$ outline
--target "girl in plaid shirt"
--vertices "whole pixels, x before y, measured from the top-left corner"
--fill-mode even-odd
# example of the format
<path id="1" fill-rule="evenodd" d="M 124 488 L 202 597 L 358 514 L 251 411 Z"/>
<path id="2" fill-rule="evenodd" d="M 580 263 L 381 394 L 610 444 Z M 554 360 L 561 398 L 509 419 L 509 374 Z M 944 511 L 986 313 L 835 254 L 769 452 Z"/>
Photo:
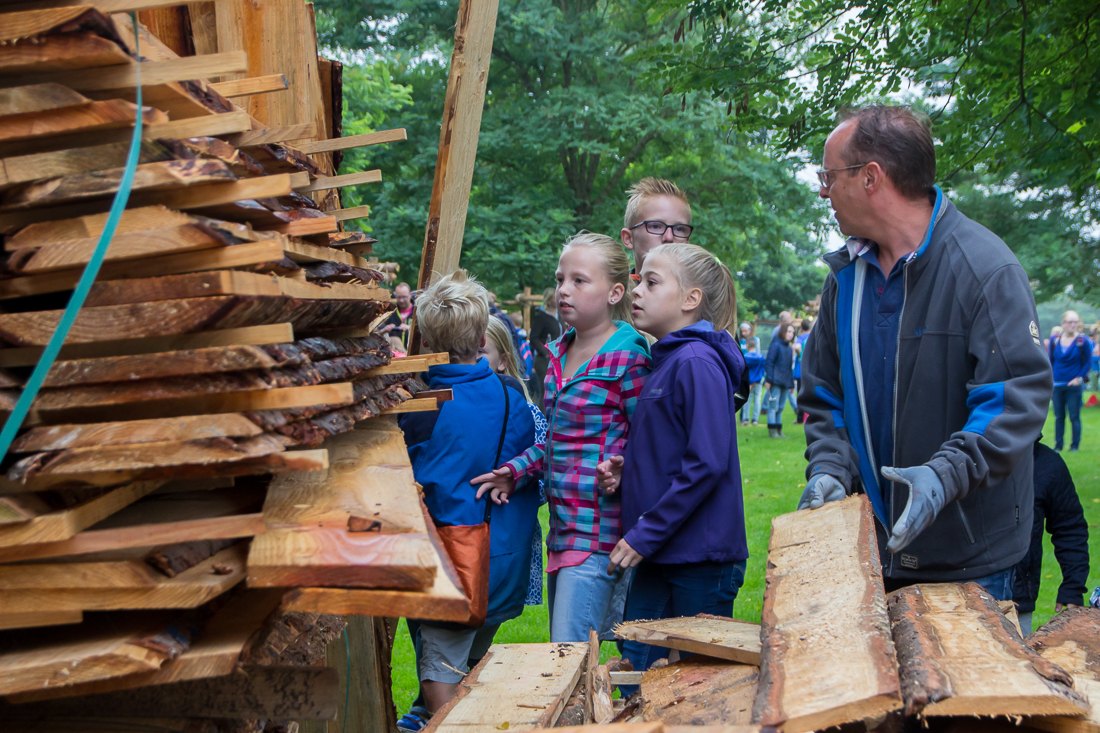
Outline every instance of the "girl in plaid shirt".
<path id="1" fill-rule="evenodd" d="M 630 324 L 629 263 L 622 245 L 607 236 L 583 232 L 568 241 L 558 262 L 556 295 L 559 313 L 570 329 L 547 347 L 552 355 L 545 382 L 544 404 L 550 424 L 548 438 L 492 472 L 472 479 L 471 484 L 480 485 L 479 496 L 488 491 L 494 503 L 506 502 L 518 478 L 545 474 L 549 477 L 550 531 L 547 537 L 551 642 L 587 641 L 589 629 L 602 630 L 620 573 L 609 572 L 609 555 L 621 537 L 621 500 L 615 491 L 606 492 L 598 486 L 597 465 L 606 457 L 624 452 L 630 421 L 650 367 L 648 343 Z"/>

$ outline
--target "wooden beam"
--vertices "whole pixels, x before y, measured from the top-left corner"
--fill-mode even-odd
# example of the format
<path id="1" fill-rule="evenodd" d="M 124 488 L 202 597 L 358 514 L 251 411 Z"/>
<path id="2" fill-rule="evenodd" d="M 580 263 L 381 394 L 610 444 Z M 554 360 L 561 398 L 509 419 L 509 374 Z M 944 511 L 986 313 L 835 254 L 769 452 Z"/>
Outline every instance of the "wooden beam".
<path id="1" fill-rule="evenodd" d="M 65 540 L 153 491 L 165 482 L 150 481 L 130 484 L 116 488 L 72 507 L 47 513 L 20 524 L 0 526 L 0 547 Z"/>
<path id="2" fill-rule="evenodd" d="M 1075 690 L 1088 699 L 1092 710 L 1083 719 L 1056 716 L 1028 718 L 1026 722 L 1033 727 L 1058 733 L 1100 733 L 1100 613 L 1095 609 L 1084 607 L 1069 607 L 1041 627 L 1027 638 L 1027 644 L 1046 660 L 1059 666 L 1072 676 Z"/>
<path id="3" fill-rule="evenodd" d="M 254 129 L 250 131 L 227 137 L 227 141 L 239 148 L 298 140 L 316 136 L 315 123 L 310 122 L 283 127 L 277 127 L 262 129 Z"/>
<path id="4" fill-rule="evenodd" d="M 357 185 L 380 182 L 382 178 L 380 169 L 329 177 L 319 177 L 304 186 L 296 187 L 298 192 L 308 192 L 347 187 Z"/>
<path id="5" fill-rule="evenodd" d="M 370 205 L 361 205 L 363 206 L 352 207 L 344 209 L 339 209 L 329 212 L 335 217 L 338 222 L 346 221 L 364 218 L 368 218 L 370 214 Z"/>
<path id="6" fill-rule="evenodd" d="M 162 61 L 144 61 L 140 69 L 140 82 L 143 87 L 188 80 L 205 78 L 247 70 L 247 58 L 243 51 L 231 51 L 223 53 L 188 57 Z M 30 75 L 8 79 L 0 78 L 0 87 L 20 86 L 28 84 L 59 83 L 77 91 L 94 91 L 137 87 L 139 75 L 136 63 L 88 69 L 79 69 Z"/>
<path id="7" fill-rule="evenodd" d="M 287 322 L 261 326 L 251 326 L 198 333 L 96 342 L 81 344 L 70 344 L 63 347 L 58 358 L 65 359 L 95 358 L 135 354 L 145 354 L 234 345 L 256 345 L 294 342 L 293 326 Z M 41 357 L 43 347 L 0 348 L 0 367 L 35 366 Z"/>
<path id="8" fill-rule="evenodd" d="M 375 617 L 350 616 L 345 618 L 347 625 L 344 630 L 348 644 L 330 643 L 327 649 L 326 665 L 340 672 L 341 682 L 340 698 L 341 704 L 340 719 L 331 726 L 339 725 L 341 730 L 366 731 L 395 731 L 397 715 L 392 696 L 391 666 L 393 639 L 397 620 Z M 344 699 L 348 700 L 347 708 L 343 708 Z"/>
<path id="9" fill-rule="evenodd" d="M 271 74 L 264 76 L 215 83 L 211 85 L 214 90 L 228 98 L 233 98 L 286 90 L 289 86 L 285 74 Z"/>
<path id="10" fill-rule="evenodd" d="M 797 733 L 875 718 L 902 707 L 893 639 L 887 614 L 872 512 L 866 495 L 859 495 L 812 510 L 804 510 L 773 518 L 762 620 L 762 647 L 760 684 L 753 711 L 753 722 Z"/>
<path id="11" fill-rule="evenodd" d="M 651 645 L 700 654 L 715 658 L 760 666 L 760 625 L 735 619 L 704 614 L 693 617 L 661 619 L 657 620 L 628 622 L 617 627 L 614 632 L 618 638 L 636 641 Z"/>
<path id="12" fill-rule="evenodd" d="M 358 135 L 304 143 L 298 146 L 303 153 L 311 154 L 360 148 L 373 145 L 403 141 L 407 140 L 407 132 L 405 128 L 380 131 Z"/>
<path id="13" fill-rule="evenodd" d="M 940 716 L 1048 715 L 1079 716 L 1090 713 L 1089 703 L 1073 689 L 1072 675 L 1028 647 L 1000 610 L 995 599 L 975 583 L 956 584 L 923 584 L 905 587 L 889 596 L 889 611 L 894 630 L 907 715 Z"/>
<path id="14" fill-rule="evenodd" d="M 435 172 L 419 276 L 419 289 L 424 289 L 436 278 L 453 273 L 458 268 L 483 108 L 497 16 L 498 0 L 462 0 L 459 7 Z"/>

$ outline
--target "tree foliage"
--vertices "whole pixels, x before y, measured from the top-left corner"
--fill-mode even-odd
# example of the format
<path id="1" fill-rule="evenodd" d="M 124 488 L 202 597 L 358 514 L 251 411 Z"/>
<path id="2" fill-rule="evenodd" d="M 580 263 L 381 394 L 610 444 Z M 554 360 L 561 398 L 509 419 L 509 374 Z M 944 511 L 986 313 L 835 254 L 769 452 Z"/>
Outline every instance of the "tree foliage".
<path id="1" fill-rule="evenodd" d="M 675 30 L 670 21 L 657 21 L 635 3 L 616 0 L 501 0 L 461 263 L 505 297 L 526 285 L 538 290 L 551 283 L 561 243 L 581 228 L 617 236 L 622 223 L 626 187 L 646 174 L 676 180 L 691 195 L 697 229 L 694 238 L 739 271 L 793 251 L 812 253 L 796 261 L 812 269 L 820 249 L 823 208 L 810 187 L 795 180 L 799 160 L 769 151 L 762 137 L 725 130 L 725 107 L 705 93 L 670 95 L 652 78 L 653 64 L 633 58 Z M 458 2 L 391 0 L 368 4 L 343 0 L 318 1 L 318 30 L 324 45 L 358 66 L 345 90 L 348 118 L 358 131 L 386 126 L 408 128 L 409 142 L 357 151 L 346 158 L 346 170 L 383 169 L 384 183 L 345 192 L 345 205 L 371 204 L 373 217 L 365 222 L 380 241 L 376 250 L 401 264 L 403 277 L 414 278 L 422 245 Z M 752 290 L 747 298 L 770 303 L 776 298 Z"/>

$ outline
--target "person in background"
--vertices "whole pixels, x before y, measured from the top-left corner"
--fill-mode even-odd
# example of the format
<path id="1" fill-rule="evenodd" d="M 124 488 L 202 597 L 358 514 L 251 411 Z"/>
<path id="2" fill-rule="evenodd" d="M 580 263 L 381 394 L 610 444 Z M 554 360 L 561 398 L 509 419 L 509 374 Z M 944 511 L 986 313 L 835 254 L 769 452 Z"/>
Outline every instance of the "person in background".
<path id="1" fill-rule="evenodd" d="M 1051 328 L 1050 336 L 1046 339 L 1044 339 L 1043 346 L 1049 350 L 1050 344 L 1052 339 L 1062 334 L 1062 327 L 1059 325 Z"/>
<path id="2" fill-rule="evenodd" d="M 535 377 L 530 384 L 532 395 L 536 404 L 542 405 L 543 387 L 551 357 L 548 345 L 562 336 L 563 330 L 557 308 L 555 297 L 555 287 L 545 288 L 543 295 L 543 304 L 533 312 L 529 340 L 534 353 L 534 367 Z"/>
<path id="3" fill-rule="evenodd" d="M 629 196 L 624 216 L 624 225 L 620 233 L 621 242 L 626 249 L 633 251 L 634 267 L 631 271 L 632 279 L 637 280 L 647 254 L 653 248 L 665 243 L 686 242 L 693 230 L 691 207 L 686 193 L 670 181 L 646 176 L 626 191 Z"/>
<path id="4" fill-rule="evenodd" d="M 771 342 L 765 364 L 765 382 L 764 386 L 769 433 L 769 437 L 785 437 L 782 432 L 782 414 L 789 392 L 794 387 L 793 372 L 793 356 L 791 344 L 794 335 L 792 323 L 782 326 Z"/>
<path id="5" fill-rule="evenodd" d="M 404 282 L 396 284 L 394 291 L 394 298 L 396 302 L 396 309 L 379 330 L 392 339 L 396 339 L 399 341 L 393 344 L 395 351 L 399 342 L 401 353 L 408 353 L 408 340 L 411 326 L 410 321 L 412 317 L 414 305 L 410 286 Z"/>
<path id="6" fill-rule="evenodd" d="M 813 326 L 813 318 L 806 317 L 802 319 L 799 328 L 799 332 L 794 341 L 792 348 L 795 354 L 795 362 L 793 375 L 795 382 L 794 392 L 797 393 L 801 385 L 802 371 L 802 358 L 805 344 L 809 337 Z M 796 417 L 795 424 L 800 424 L 804 422 L 805 414 L 795 403 L 793 407 L 796 413 Z"/>
<path id="7" fill-rule="evenodd" d="M 1056 597 L 1055 613 L 1060 613 L 1065 607 L 1082 606 L 1089 572 L 1088 525 L 1071 475 L 1062 456 L 1037 440 L 1033 447 L 1034 467 L 1035 512 L 1029 551 L 1016 566 L 1013 592 L 1022 631 L 1026 635 L 1032 632 L 1032 617 L 1040 589 L 1042 574 L 1044 522 L 1046 532 L 1050 534 L 1055 554 L 1063 578 Z"/>
<path id="8" fill-rule="evenodd" d="M 1048 355 L 1053 368 L 1054 388 L 1052 400 L 1055 418 L 1055 451 L 1062 451 L 1065 428 L 1065 419 L 1068 412 L 1072 428 L 1071 452 L 1078 452 L 1082 434 L 1080 413 L 1085 382 L 1091 370 L 1094 345 L 1089 338 L 1079 333 L 1080 317 L 1075 311 L 1069 310 L 1062 315 L 1062 334 L 1056 338 L 1052 335 L 1048 348 Z"/>
<path id="9" fill-rule="evenodd" d="M 760 352 L 760 343 L 759 339 L 754 332 L 754 327 L 747 322 L 742 322 L 739 327 L 738 336 L 738 341 L 742 351 L 748 351 L 750 344 L 755 346 L 756 351 Z"/>
<path id="10" fill-rule="evenodd" d="M 748 399 L 741 409 L 741 426 L 747 426 L 751 423 L 753 427 L 758 426 L 758 421 L 763 402 L 763 386 L 765 378 L 765 372 L 766 356 L 759 352 L 758 341 L 755 337 L 749 343 L 744 352 L 746 367 L 749 371 L 750 391 Z"/>
<path id="11" fill-rule="evenodd" d="M 777 338 L 781 328 L 786 325 L 793 323 L 793 316 L 790 311 L 784 310 L 779 315 L 779 323 L 773 330 L 771 339 Z"/>

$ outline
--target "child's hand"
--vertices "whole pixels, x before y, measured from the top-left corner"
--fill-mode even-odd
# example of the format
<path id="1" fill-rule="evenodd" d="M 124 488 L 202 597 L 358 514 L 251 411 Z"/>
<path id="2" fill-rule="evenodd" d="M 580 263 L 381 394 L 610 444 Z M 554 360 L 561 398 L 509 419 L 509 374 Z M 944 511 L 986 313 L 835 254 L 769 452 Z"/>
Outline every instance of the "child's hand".
<path id="1" fill-rule="evenodd" d="M 620 568 L 624 570 L 631 567 L 638 565 L 644 558 L 627 543 L 625 539 L 621 538 L 610 554 L 608 567 L 607 571 L 608 575 L 613 575 L 616 570 Z"/>
<path id="2" fill-rule="evenodd" d="M 597 477 L 599 481 L 599 485 L 604 491 L 606 495 L 614 494 L 618 488 L 621 481 L 622 469 L 624 462 L 623 456 L 619 455 L 614 455 L 607 460 L 599 463 L 597 466 Z"/>
<path id="3" fill-rule="evenodd" d="M 509 495 L 515 490 L 515 482 L 511 472 L 507 467 L 500 467 L 489 473 L 478 476 L 470 481 L 470 485 L 480 485 L 475 498 L 480 499 L 486 492 L 490 492 L 490 499 L 497 504 L 507 504 Z"/>

